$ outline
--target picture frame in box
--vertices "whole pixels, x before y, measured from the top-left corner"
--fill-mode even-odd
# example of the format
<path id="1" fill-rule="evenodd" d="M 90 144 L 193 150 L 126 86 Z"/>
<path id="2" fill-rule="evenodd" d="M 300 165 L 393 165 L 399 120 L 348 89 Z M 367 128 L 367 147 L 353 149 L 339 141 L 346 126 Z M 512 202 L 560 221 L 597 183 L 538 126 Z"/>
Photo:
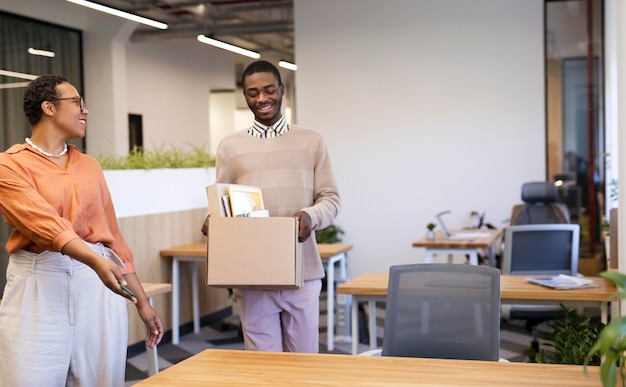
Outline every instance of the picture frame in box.
<path id="1" fill-rule="evenodd" d="M 208 221 L 207 256 L 207 272 L 206 279 L 207 285 L 214 287 L 233 288 L 280 289 L 298 289 L 302 287 L 302 243 L 298 242 L 298 219 L 294 217 L 265 217 L 261 218 L 247 217 L 210 217 Z"/>
<path id="2" fill-rule="evenodd" d="M 229 200 L 231 208 L 231 213 L 233 217 L 242 216 L 246 216 L 253 212 L 263 210 L 265 209 L 261 189 L 258 187 L 239 185 L 229 185 L 228 190 Z"/>

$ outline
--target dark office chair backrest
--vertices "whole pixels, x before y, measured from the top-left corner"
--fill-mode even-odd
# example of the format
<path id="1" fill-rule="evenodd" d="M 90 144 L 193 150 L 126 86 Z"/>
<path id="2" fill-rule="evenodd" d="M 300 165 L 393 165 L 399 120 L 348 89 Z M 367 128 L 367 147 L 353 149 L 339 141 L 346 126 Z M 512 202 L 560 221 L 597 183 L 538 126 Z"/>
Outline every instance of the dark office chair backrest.
<path id="1" fill-rule="evenodd" d="M 503 261 L 502 274 L 525 275 L 556 275 L 560 274 L 577 275 L 578 271 L 580 228 L 579 224 L 544 224 L 540 225 L 523 225 L 509 226 L 505 228 Z"/>
<path id="2" fill-rule="evenodd" d="M 500 270 L 491 267 L 456 264 L 411 264 L 392 266 L 390 272 L 385 317 L 382 356 L 389 356 L 484 360 L 498 361 L 500 342 Z"/>
<path id="3" fill-rule="evenodd" d="M 565 204 L 557 202 L 557 189 L 553 182 L 529 182 L 522 185 L 521 198 L 524 203 L 514 206 L 510 222 L 511 225 L 534 224 L 570 223 L 570 217 L 568 209 Z"/>

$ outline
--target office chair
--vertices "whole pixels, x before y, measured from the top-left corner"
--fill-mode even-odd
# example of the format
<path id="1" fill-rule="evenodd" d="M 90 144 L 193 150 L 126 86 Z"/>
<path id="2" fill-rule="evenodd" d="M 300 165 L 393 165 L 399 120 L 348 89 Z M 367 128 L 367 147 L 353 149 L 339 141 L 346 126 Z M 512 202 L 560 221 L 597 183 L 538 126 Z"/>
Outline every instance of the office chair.
<path id="1" fill-rule="evenodd" d="M 500 270 L 491 267 L 453 264 L 411 264 L 392 266 L 390 270 L 384 327 L 382 356 L 418 357 L 499 361 L 500 341 Z"/>
<path id="2" fill-rule="evenodd" d="M 519 225 L 505 227 L 504 248 L 502 267 L 502 274 L 532 276 L 565 274 L 574 276 L 578 275 L 578 260 L 580 233 L 580 226 L 576 224 L 542 224 L 538 225 Z M 526 320 L 526 329 L 532 333 L 532 347 L 538 350 L 539 346 L 537 324 L 556 318 L 563 312 L 558 305 L 539 306 L 535 305 L 503 305 L 501 314 L 504 320 L 513 319 Z"/>
<path id="3" fill-rule="evenodd" d="M 553 182 L 529 182 L 522 185 L 521 198 L 524 203 L 514 206 L 510 221 L 510 225 L 531 224 L 570 223 L 570 215 L 567 206 L 563 203 L 557 202 L 557 189 Z"/>

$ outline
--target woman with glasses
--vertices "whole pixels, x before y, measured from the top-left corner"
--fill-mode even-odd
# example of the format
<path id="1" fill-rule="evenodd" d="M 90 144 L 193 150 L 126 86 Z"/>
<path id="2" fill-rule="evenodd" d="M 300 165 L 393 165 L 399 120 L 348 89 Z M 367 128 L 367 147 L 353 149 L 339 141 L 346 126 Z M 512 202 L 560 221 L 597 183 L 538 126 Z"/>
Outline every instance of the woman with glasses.
<path id="1" fill-rule="evenodd" d="M 31 136 L 0 154 L 0 206 L 5 222 L 14 228 L 5 246 L 10 255 L 7 271 L 7 282 L 0 307 L 0 386 L 124 386 L 128 327 L 126 300 L 133 302 L 147 329 L 146 343 L 151 347 L 159 343 L 163 335 L 163 323 L 149 303 L 135 272 L 132 253 L 120 232 L 110 195 L 101 167 L 97 161 L 66 141 L 84 137 L 89 112 L 77 90 L 65 78 L 55 75 L 42 75 L 31 82 L 25 90 L 24 110 L 32 129 Z"/>

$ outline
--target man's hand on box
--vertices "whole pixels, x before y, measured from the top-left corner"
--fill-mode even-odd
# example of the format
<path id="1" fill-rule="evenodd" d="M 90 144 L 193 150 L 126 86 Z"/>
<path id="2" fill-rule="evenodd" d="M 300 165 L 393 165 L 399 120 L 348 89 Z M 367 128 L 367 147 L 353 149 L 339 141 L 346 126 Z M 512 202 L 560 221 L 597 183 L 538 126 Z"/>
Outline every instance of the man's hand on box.
<path id="1" fill-rule="evenodd" d="M 308 239 L 311 235 L 312 230 L 311 229 L 311 219 L 309 215 L 305 212 L 301 211 L 295 215 L 299 220 L 298 241 L 302 243 Z"/>

